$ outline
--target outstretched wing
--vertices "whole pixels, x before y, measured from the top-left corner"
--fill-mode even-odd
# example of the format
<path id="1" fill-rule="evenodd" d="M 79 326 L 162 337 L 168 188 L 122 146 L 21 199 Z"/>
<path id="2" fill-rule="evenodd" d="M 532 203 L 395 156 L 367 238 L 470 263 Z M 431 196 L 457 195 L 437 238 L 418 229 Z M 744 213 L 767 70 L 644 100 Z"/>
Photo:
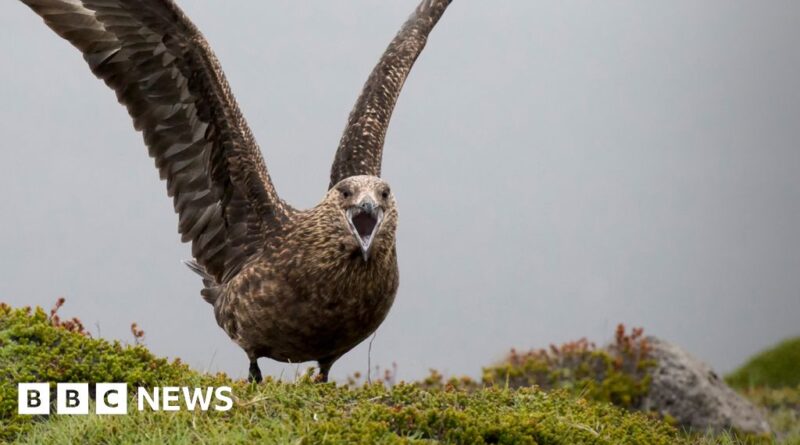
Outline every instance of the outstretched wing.
<path id="1" fill-rule="evenodd" d="M 292 211 L 277 196 L 256 143 L 237 105 L 217 60 L 200 32 L 171 0 L 21 0 L 43 18 L 47 25 L 81 51 L 94 74 L 115 90 L 118 100 L 126 106 L 137 130 L 141 130 L 146 144 L 174 201 L 174 207 L 179 216 L 179 231 L 184 242 L 192 241 L 192 254 L 205 271 L 218 282 L 224 282 L 263 246 L 264 237 Z"/>
<path id="2" fill-rule="evenodd" d="M 340 143 L 332 166 L 330 188 L 343 179 L 356 175 L 367 175 L 380 176 L 382 154 L 385 136 L 391 116 L 401 89 L 414 63 L 426 44 L 427 37 L 452 0 L 423 0 L 406 22 L 385 51 L 377 65 L 370 75 L 356 104 L 349 117 L 348 123 Z"/>

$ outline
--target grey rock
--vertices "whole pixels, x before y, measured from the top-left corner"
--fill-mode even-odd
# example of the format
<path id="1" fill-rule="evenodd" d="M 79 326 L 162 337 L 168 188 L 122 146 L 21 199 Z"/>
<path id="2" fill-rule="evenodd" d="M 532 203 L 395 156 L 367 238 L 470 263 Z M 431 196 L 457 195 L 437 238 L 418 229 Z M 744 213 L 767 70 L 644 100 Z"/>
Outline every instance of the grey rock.
<path id="1" fill-rule="evenodd" d="M 681 426 L 695 430 L 719 432 L 732 429 L 744 432 L 763 434 L 771 432 L 765 413 L 733 390 L 706 364 L 698 360 L 677 346 L 654 337 L 647 337 L 651 357 L 658 362 L 652 372 L 652 379 L 648 393 L 642 401 L 640 408 L 646 411 L 655 411 L 675 418 Z"/>

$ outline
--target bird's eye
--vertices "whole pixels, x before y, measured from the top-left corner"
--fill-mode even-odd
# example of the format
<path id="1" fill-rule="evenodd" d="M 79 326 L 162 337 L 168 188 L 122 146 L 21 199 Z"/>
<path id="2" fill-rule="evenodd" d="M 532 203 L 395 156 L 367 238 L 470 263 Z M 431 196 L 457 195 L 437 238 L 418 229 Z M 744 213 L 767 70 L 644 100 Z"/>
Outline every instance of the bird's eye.
<path id="1" fill-rule="evenodd" d="M 341 190 L 341 193 L 342 197 L 346 199 L 351 197 L 352 193 L 348 190 Z"/>
<path id="2" fill-rule="evenodd" d="M 389 189 L 385 189 L 382 193 L 381 195 L 383 199 L 387 199 L 388 198 L 390 194 L 390 190 Z"/>

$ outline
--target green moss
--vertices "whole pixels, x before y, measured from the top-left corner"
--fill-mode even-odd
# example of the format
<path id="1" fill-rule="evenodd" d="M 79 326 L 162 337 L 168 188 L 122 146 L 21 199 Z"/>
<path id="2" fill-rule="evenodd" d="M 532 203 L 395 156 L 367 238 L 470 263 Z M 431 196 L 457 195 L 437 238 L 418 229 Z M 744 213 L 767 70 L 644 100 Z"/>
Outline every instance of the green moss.
<path id="1" fill-rule="evenodd" d="M 800 337 L 786 340 L 769 349 L 762 352 L 749 359 L 745 364 L 725 378 L 726 382 L 733 387 L 738 389 L 749 399 L 766 410 L 769 423 L 775 435 L 776 443 L 784 445 L 800 445 Z"/>
<path id="2" fill-rule="evenodd" d="M 740 368 L 725 378 L 729 385 L 737 388 L 766 387 L 774 388 L 787 387 L 795 387 L 800 385 L 800 337 L 786 340 L 773 347 L 754 356 Z"/>
<path id="3" fill-rule="evenodd" d="M 512 390 L 490 389 L 467 394 L 461 391 L 427 391 L 415 385 L 401 384 L 389 389 L 381 385 L 371 385 L 354 390 L 332 385 L 314 384 L 307 379 L 293 384 L 268 380 L 260 385 L 234 384 L 234 391 L 241 400 L 234 409 L 224 414 L 205 414 L 183 411 L 175 413 L 137 413 L 127 416 L 60 417 L 49 423 L 39 425 L 25 437 L 23 443 L 60 443 L 81 442 L 127 443 L 144 441 L 151 443 L 187 443 L 192 442 L 219 443 L 264 441 L 278 443 L 419 443 L 429 441 L 452 443 L 560 444 L 668 444 L 683 443 L 671 427 L 640 415 L 628 414 L 608 404 L 594 404 L 562 392 L 548 393 L 533 389 Z"/>
<path id="4" fill-rule="evenodd" d="M 49 315 L 40 308 L 13 309 L 0 303 L 0 440 L 9 438 L 29 428 L 36 418 L 17 416 L 17 383 L 34 382 L 125 382 L 132 386 L 152 386 L 178 381 L 199 381 L 200 375 L 189 370 L 187 366 L 177 361 L 171 363 L 162 358 L 157 358 L 142 346 L 124 346 L 119 343 L 90 338 L 82 329 L 78 321 L 60 322 L 53 311 Z M 203 378 L 213 379 L 209 376 Z"/>
<path id="5" fill-rule="evenodd" d="M 156 358 L 141 346 L 127 346 L 88 337 L 57 323 L 41 309 L 31 311 L 0 306 L 0 441 L 17 439 L 22 443 L 224 443 L 234 442 L 307 443 L 419 443 L 424 442 L 538 444 L 680 444 L 688 442 L 669 425 L 641 414 L 630 413 L 608 404 L 589 401 L 566 390 L 547 392 L 534 388 L 511 389 L 499 386 L 480 389 L 471 381 L 469 390 L 448 385 L 430 389 L 418 384 L 399 384 L 391 387 L 375 384 L 355 388 L 313 383 L 307 375 L 292 384 L 268 379 L 258 386 L 232 380 L 222 375 L 210 376 L 197 373 L 180 363 Z M 232 386 L 235 399 L 234 408 L 227 412 L 139 412 L 134 408 L 125 416 L 53 416 L 45 417 L 16 416 L 16 383 L 29 381 L 126 382 L 132 385 Z"/>

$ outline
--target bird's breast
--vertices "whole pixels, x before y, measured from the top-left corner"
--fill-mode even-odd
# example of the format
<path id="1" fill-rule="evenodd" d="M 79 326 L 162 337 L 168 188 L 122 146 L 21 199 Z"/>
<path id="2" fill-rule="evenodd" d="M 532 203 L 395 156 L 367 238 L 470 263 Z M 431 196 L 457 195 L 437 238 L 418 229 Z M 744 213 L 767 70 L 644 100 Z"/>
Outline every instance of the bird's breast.
<path id="1" fill-rule="evenodd" d="M 303 275 L 279 273 L 275 271 L 250 273 L 251 279 L 233 283 L 224 302 L 228 308 L 223 311 L 217 310 L 217 319 L 233 339 L 245 349 L 258 350 L 260 354 L 280 360 L 295 362 L 318 359 L 346 352 L 374 332 L 385 318 L 393 303 L 399 282 L 399 276 L 396 260 L 392 259 L 381 264 L 354 264 L 352 268 L 340 267 L 337 274 L 331 275 L 329 271 L 306 267 Z M 227 328 L 223 324 L 236 327 L 235 335 Z M 222 311 L 229 315 L 220 317 Z"/>

